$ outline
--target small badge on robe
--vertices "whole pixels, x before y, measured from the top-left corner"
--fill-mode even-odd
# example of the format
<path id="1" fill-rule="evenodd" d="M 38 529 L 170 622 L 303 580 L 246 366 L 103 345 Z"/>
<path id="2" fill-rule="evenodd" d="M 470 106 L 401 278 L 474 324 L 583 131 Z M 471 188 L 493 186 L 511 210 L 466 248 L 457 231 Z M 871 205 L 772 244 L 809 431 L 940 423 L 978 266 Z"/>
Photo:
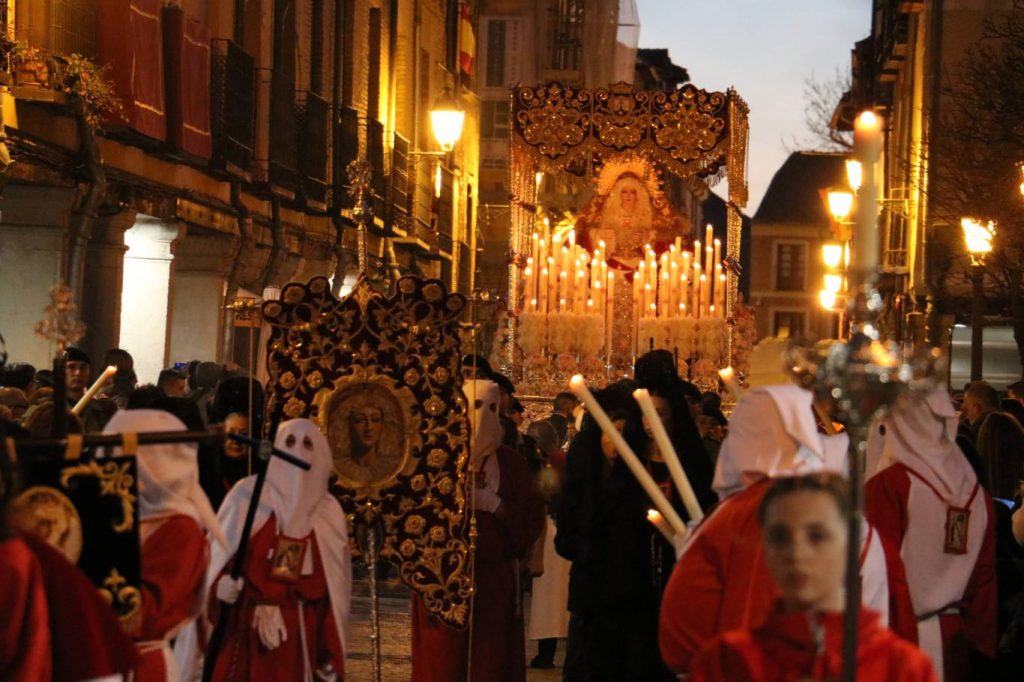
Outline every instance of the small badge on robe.
<path id="1" fill-rule="evenodd" d="M 944 552 L 948 554 L 967 554 L 967 537 L 970 512 L 967 508 L 948 507 L 946 520 Z"/>
<path id="2" fill-rule="evenodd" d="M 307 546 L 307 540 L 291 538 L 279 535 L 276 548 L 271 560 L 272 564 L 270 577 L 277 580 L 288 582 L 294 582 L 298 580 Z"/>

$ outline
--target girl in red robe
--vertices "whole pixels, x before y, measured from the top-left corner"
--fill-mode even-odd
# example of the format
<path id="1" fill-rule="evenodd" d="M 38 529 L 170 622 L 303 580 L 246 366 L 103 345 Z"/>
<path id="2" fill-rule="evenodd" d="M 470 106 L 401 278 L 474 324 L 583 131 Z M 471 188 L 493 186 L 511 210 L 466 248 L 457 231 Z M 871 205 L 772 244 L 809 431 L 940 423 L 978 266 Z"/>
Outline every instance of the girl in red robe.
<path id="1" fill-rule="evenodd" d="M 199 614 L 204 592 L 203 578 L 210 558 L 204 528 L 222 545 L 225 539 L 209 502 L 199 483 L 197 446 L 193 444 L 162 444 L 139 447 L 137 457 L 140 519 L 142 598 L 141 620 L 133 634 L 140 659 L 133 679 L 143 682 L 178 681 L 179 672 L 168 643 Z M 186 431 L 186 426 L 175 416 L 159 410 L 131 410 L 118 412 L 106 425 L 105 433 L 128 433 Z"/>
<path id="2" fill-rule="evenodd" d="M 782 596 L 762 625 L 753 629 L 729 631 L 714 638 L 695 658 L 689 674 L 691 682 L 755 682 L 781 680 L 819 680 L 838 679 L 842 671 L 844 581 L 849 505 L 847 484 L 841 476 L 827 472 L 803 477 L 781 478 L 771 483 L 759 507 L 765 563 Z M 937 682 L 930 660 L 921 651 L 879 624 L 879 614 L 862 608 L 859 621 L 856 680 L 886 680 L 890 682 Z"/>

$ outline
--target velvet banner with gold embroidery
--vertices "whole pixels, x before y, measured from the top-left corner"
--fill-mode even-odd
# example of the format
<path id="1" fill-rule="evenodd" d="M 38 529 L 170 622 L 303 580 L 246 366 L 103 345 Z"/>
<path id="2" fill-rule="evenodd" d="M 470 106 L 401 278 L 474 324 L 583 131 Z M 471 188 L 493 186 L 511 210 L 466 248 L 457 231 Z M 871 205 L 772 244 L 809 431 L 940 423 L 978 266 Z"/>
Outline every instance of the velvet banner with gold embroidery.
<path id="1" fill-rule="evenodd" d="M 466 485 L 468 430 L 466 401 L 461 391 L 458 319 L 467 304 L 464 296 L 448 293 L 441 281 L 404 277 L 397 282 L 395 295 L 387 296 L 374 291 L 367 280 L 360 278 L 351 294 L 339 301 L 332 296 L 328 281 L 321 277 L 304 284 L 286 284 L 279 300 L 263 303 L 263 316 L 271 331 L 267 349 L 269 420 L 304 417 L 316 420 L 331 444 L 334 466 L 331 488 L 355 526 L 382 521 L 383 537 L 381 556 L 397 564 L 402 581 L 419 594 L 426 608 L 451 626 L 463 627 L 468 623 L 471 582 Z"/>

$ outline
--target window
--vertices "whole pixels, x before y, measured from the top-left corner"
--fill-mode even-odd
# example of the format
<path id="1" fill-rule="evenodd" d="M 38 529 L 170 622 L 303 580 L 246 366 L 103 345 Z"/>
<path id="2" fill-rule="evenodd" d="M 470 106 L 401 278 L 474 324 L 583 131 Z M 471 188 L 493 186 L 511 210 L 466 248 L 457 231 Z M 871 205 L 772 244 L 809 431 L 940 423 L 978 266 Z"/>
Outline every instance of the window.
<path id="1" fill-rule="evenodd" d="M 582 33 L 584 17 L 584 0 L 557 0 L 551 10 L 552 16 L 552 23 L 550 32 L 551 48 L 550 56 L 552 69 L 559 70 L 576 70 L 580 68 L 580 58 L 582 43 Z"/>
<path id="2" fill-rule="evenodd" d="M 382 57 L 382 25 L 383 15 L 381 9 L 372 7 L 369 11 L 369 36 L 368 43 L 369 65 L 367 96 L 367 116 L 374 119 L 379 118 L 380 100 L 380 88 Z"/>
<path id="3" fill-rule="evenodd" d="M 778 311 L 774 313 L 773 326 L 773 335 L 783 339 L 794 338 L 804 334 L 805 314 L 802 312 Z"/>
<path id="4" fill-rule="evenodd" d="M 49 48 L 56 52 L 67 54 L 77 53 L 90 57 L 96 57 L 96 39 L 97 5 L 96 0 L 49 0 Z M 27 12 L 31 17 L 31 11 L 26 7 Z"/>
<path id="5" fill-rule="evenodd" d="M 481 139 L 507 139 L 509 134 L 510 115 L 508 102 L 503 100 L 490 101 L 486 100 L 481 103 Z"/>
<path id="6" fill-rule="evenodd" d="M 776 245 L 776 277 L 775 288 L 779 291 L 803 291 L 805 285 L 806 265 L 806 244 L 782 243 Z"/>
<path id="7" fill-rule="evenodd" d="M 489 87 L 503 87 L 507 85 L 505 71 L 506 44 L 507 22 L 503 20 L 489 20 L 487 28 L 486 59 L 485 72 L 485 85 Z"/>

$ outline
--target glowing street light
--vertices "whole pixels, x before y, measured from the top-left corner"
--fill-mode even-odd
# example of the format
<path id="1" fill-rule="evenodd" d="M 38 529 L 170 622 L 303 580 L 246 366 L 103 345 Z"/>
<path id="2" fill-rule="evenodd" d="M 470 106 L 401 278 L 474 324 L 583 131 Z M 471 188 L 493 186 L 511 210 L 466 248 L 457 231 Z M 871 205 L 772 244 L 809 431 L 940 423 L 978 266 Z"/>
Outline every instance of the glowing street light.
<path id="1" fill-rule="evenodd" d="M 971 259 L 971 275 L 973 291 L 971 322 L 972 326 L 971 343 L 971 381 L 979 381 L 982 377 L 983 312 L 984 304 L 984 293 L 983 284 L 984 272 L 983 268 L 985 256 L 992 252 L 996 226 L 992 220 L 985 224 L 971 218 L 962 218 L 961 223 L 965 245 Z"/>
<path id="2" fill-rule="evenodd" d="M 822 245 L 822 255 L 823 261 L 826 267 L 832 270 L 840 269 L 839 268 L 843 258 L 844 248 L 842 244 L 832 242 Z"/>
<path id="3" fill-rule="evenodd" d="M 984 224 L 971 218 L 961 218 L 961 226 L 963 231 L 965 246 L 973 261 L 980 261 L 986 254 L 991 253 L 993 247 L 992 243 L 995 233 L 996 224 L 991 220 Z"/>
<path id="4" fill-rule="evenodd" d="M 826 288 L 819 291 L 819 301 L 823 308 L 827 310 L 834 310 L 837 299 L 837 293 Z"/>
<path id="5" fill-rule="evenodd" d="M 854 196 L 852 192 L 841 188 L 833 188 L 828 190 L 827 196 L 829 211 L 835 221 L 841 223 L 845 222 L 852 209 Z"/>
<path id="6" fill-rule="evenodd" d="M 446 87 L 444 92 L 435 102 L 429 112 L 433 134 L 442 151 L 446 153 L 451 151 L 461 136 L 465 117 L 465 113 L 452 96 L 450 90 Z"/>
<path id="7" fill-rule="evenodd" d="M 843 277 L 838 274 L 833 274 L 825 274 L 824 279 L 824 289 L 837 295 L 843 288 Z"/>

